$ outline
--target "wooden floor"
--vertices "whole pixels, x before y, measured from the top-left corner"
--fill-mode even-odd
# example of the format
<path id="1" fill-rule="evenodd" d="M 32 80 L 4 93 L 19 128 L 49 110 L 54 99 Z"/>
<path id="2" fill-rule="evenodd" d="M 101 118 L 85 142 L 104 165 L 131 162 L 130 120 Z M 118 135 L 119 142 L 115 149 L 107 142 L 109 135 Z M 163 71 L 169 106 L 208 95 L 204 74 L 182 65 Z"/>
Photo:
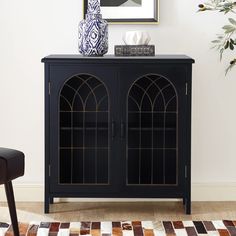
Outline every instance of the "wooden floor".
<path id="1" fill-rule="evenodd" d="M 26 214 L 36 214 L 48 217 L 58 221 L 105 221 L 128 220 L 219 220 L 223 219 L 236 220 L 236 202 L 192 202 L 192 215 L 185 215 L 182 202 L 79 202 L 74 202 L 72 203 L 54 203 L 51 207 L 51 213 L 46 215 L 43 212 L 43 203 L 17 203 L 17 210 Z M 0 203 L 1 208 L 2 207 L 7 205 L 4 203 Z"/>

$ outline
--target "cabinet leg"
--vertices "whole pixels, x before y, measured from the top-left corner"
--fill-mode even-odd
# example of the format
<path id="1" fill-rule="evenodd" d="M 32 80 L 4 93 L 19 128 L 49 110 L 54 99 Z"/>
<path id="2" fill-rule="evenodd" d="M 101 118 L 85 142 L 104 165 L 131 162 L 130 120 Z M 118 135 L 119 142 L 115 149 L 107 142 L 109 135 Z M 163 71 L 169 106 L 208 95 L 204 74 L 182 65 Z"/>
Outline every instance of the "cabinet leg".
<path id="1" fill-rule="evenodd" d="M 51 205 L 52 204 L 54 203 L 54 198 L 53 197 L 49 197 L 49 201 Z"/>
<path id="2" fill-rule="evenodd" d="M 184 196 L 183 198 L 183 205 L 185 206 L 186 203 L 185 198 Z"/>
<path id="3" fill-rule="evenodd" d="M 190 198 L 186 198 L 185 201 L 185 211 L 187 215 L 191 215 L 191 199 Z"/>
<path id="4" fill-rule="evenodd" d="M 50 200 L 49 197 L 45 197 L 44 208 L 44 213 L 47 214 L 49 213 L 49 204 Z"/>

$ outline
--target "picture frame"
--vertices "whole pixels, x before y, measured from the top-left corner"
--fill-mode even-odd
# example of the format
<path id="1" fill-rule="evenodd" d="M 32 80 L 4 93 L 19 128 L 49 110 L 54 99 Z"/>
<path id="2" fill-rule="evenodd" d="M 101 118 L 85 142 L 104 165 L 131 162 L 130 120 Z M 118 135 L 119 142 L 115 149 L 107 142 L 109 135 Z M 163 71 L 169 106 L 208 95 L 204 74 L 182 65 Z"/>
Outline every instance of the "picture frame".
<path id="1" fill-rule="evenodd" d="M 142 4 L 139 6 L 134 6 L 136 7 L 130 6 L 102 6 L 101 4 L 101 14 L 103 15 L 103 19 L 107 20 L 109 23 L 116 24 L 158 24 L 159 22 L 159 0 L 141 0 Z M 84 5 L 83 8 L 83 15 L 85 19 L 88 3 L 88 0 L 83 0 Z M 120 4 L 117 2 L 123 3 L 121 2 L 125 2 L 128 0 L 114 0 L 114 4 Z M 101 0 L 104 1 L 113 1 L 111 0 Z"/>

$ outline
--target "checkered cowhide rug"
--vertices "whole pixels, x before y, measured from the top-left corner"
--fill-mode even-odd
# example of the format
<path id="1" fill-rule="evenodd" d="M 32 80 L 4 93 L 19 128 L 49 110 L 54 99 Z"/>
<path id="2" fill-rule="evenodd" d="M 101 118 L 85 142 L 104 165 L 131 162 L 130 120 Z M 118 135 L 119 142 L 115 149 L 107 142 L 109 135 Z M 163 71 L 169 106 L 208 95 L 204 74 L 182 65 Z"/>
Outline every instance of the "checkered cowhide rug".
<path id="1" fill-rule="evenodd" d="M 21 236 L 77 236 L 81 235 L 108 236 L 114 235 L 119 236 L 158 236 L 175 236 L 173 235 L 182 236 L 212 235 L 217 236 L 236 236 L 236 221 L 222 220 L 214 221 L 131 221 L 109 222 L 73 222 L 69 223 L 65 222 L 64 223 L 56 222 L 32 222 L 27 224 L 25 223 L 19 223 L 20 233 Z M 4 223 L 0 223 L 0 236 L 13 236 L 12 228 L 10 224 Z"/>

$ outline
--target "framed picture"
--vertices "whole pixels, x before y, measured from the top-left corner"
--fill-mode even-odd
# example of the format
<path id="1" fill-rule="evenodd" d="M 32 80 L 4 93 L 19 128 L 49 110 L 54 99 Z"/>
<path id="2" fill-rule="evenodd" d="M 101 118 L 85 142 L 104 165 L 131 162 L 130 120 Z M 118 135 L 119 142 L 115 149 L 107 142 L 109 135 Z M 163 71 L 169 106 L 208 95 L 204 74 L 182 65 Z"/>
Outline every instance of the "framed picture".
<path id="1" fill-rule="evenodd" d="M 108 22 L 119 23 L 158 23 L 159 21 L 159 0 L 100 0 L 101 8 L 101 13 L 103 17 L 104 20 L 105 18 Z M 87 11 L 88 0 L 84 0 L 84 18 Z"/>

